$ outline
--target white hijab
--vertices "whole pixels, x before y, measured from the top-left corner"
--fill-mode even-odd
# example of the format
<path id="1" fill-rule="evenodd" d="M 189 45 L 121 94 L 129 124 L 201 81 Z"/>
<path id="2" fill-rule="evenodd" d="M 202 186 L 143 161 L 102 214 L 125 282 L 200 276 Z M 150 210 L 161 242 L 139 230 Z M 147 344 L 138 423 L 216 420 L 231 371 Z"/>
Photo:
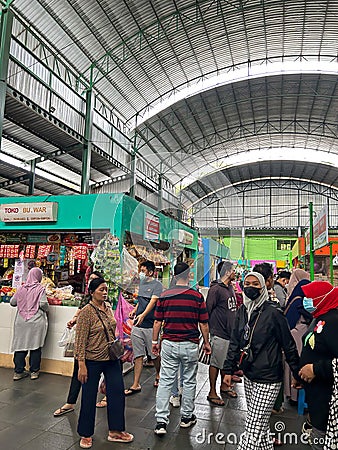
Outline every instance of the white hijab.
<path id="1" fill-rule="evenodd" d="M 245 307 L 247 310 L 248 316 L 248 320 L 250 320 L 251 315 L 254 310 L 259 308 L 265 301 L 269 300 L 269 297 L 264 278 L 260 273 L 256 272 L 250 272 L 245 276 L 244 281 L 249 276 L 253 276 L 257 278 L 260 283 L 262 287 L 260 296 L 255 300 L 252 300 L 245 296 L 245 291 L 243 288 L 243 303 Z"/>

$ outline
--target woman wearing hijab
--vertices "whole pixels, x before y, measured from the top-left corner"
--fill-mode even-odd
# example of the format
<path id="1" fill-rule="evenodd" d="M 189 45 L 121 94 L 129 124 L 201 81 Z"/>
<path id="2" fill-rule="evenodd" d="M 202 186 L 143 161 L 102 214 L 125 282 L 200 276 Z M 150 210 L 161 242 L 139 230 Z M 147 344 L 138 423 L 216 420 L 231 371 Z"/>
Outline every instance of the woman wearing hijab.
<path id="1" fill-rule="evenodd" d="M 41 284 L 43 274 L 40 268 L 34 267 L 29 271 L 27 279 L 23 286 L 20 287 L 10 301 L 11 306 L 17 306 L 17 312 L 14 324 L 14 332 L 12 344 L 12 351 L 14 351 L 14 375 L 13 380 L 16 381 L 29 376 L 25 369 L 25 359 L 29 351 L 30 376 L 32 380 L 38 379 L 41 360 L 41 348 L 43 347 L 48 327 L 47 313 L 48 309 L 48 304 L 45 289 Z"/>
<path id="2" fill-rule="evenodd" d="M 269 438 L 269 420 L 273 407 L 281 386 L 283 375 L 283 368 L 282 351 L 284 351 L 286 359 L 296 377 L 298 377 L 299 359 L 295 343 L 291 335 L 287 322 L 280 309 L 270 302 L 264 278 L 261 274 L 252 271 L 244 278 L 243 297 L 243 304 L 237 313 L 234 327 L 224 368 L 225 374 L 224 381 L 229 387 L 231 383 L 231 377 L 238 364 L 244 373 L 244 385 L 248 411 L 245 426 L 245 432 L 237 449 L 244 450 L 273 449 L 273 439 Z"/>
<path id="3" fill-rule="evenodd" d="M 310 443 L 313 449 L 319 450 L 324 448 L 324 440 L 327 428 L 330 406 L 330 402 L 333 392 L 334 377 L 332 364 L 334 359 L 338 357 L 338 341 L 337 337 L 338 321 L 338 288 L 334 288 L 329 282 L 321 281 L 315 281 L 302 287 L 305 296 L 303 301 L 305 309 L 312 314 L 314 319 L 303 337 L 303 349 L 301 354 L 300 363 L 301 368 L 299 374 L 304 382 L 309 413 L 312 425 L 312 431 L 310 435 Z M 337 444 L 337 428 L 335 428 L 335 442 L 331 442 L 332 447 L 326 445 L 326 448 L 338 448 L 332 444 Z"/>
<path id="4" fill-rule="evenodd" d="M 284 314 L 286 317 L 293 337 L 296 343 L 299 356 L 302 350 L 302 336 L 306 331 L 312 320 L 312 316 L 304 309 L 303 304 L 304 293 L 301 287 L 310 283 L 309 274 L 301 269 L 295 269 L 291 275 L 288 290 L 289 296 L 285 307 Z M 284 380 L 284 393 L 292 405 L 297 403 L 298 390 L 292 387 L 292 375 L 289 366 L 285 365 Z"/>

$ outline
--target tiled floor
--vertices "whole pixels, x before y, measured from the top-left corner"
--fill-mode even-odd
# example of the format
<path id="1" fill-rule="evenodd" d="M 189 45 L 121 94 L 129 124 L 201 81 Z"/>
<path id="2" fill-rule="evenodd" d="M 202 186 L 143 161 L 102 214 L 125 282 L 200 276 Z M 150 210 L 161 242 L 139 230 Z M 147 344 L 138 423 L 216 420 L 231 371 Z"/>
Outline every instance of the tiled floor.
<path id="1" fill-rule="evenodd" d="M 106 439 L 108 430 L 105 409 L 97 409 L 97 423 L 94 437 L 93 450 L 115 449 L 146 450 L 154 449 L 159 450 L 173 449 L 178 450 L 200 449 L 219 450 L 223 449 L 232 450 L 236 448 L 235 441 L 243 431 L 246 406 L 242 384 L 236 385 L 239 395 L 238 399 L 225 400 L 227 404 L 223 408 L 211 406 L 207 401 L 208 385 L 207 366 L 200 365 L 198 375 L 198 385 L 195 411 L 198 418 L 196 425 L 189 429 L 179 429 L 179 408 L 172 409 L 167 435 L 160 437 L 154 435 L 153 430 L 155 424 L 154 407 L 156 390 L 153 386 L 154 376 L 154 369 L 144 368 L 142 375 L 142 392 L 126 399 L 127 430 L 136 436 L 132 445 L 109 443 Z M 20 449 L 33 450 L 55 450 L 78 449 L 79 438 L 76 431 L 79 404 L 74 412 L 58 418 L 53 417 L 52 412 L 64 403 L 69 384 L 69 378 L 42 373 L 38 380 L 32 381 L 28 378 L 16 382 L 12 381 L 13 371 L 0 368 L 0 448 L 4 450 Z M 283 446 L 284 450 L 304 450 L 310 448 L 300 442 L 300 428 L 304 418 L 298 416 L 295 408 L 287 407 L 282 415 L 273 417 L 271 421 L 271 430 L 285 430 L 280 437 L 290 443 Z M 132 372 L 125 376 L 126 388 L 131 384 Z M 290 435 L 284 433 L 295 433 Z"/>

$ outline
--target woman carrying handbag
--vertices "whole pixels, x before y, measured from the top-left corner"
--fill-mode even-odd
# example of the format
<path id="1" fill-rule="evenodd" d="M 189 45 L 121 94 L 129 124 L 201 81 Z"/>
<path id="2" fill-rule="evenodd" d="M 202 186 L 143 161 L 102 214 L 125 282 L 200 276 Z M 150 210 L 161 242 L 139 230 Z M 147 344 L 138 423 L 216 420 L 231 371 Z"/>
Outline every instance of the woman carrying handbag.
<path id="1" fill-rule="evenodd" d="M 82 385 L 82 392 L 81 407 L 78 425 L 78 432 L 81 437 L 80 448 L 90 448 L 92 444 L 92 437 L 94 433 L 95 421 L 97 388 L 101 373 L 103 373 L 106 381 L 107 411 L 109 432 L 108 441 L 128 443 L 133 441 L 133 435 L 125 431 L 125 398 L 121 364 L 119 359 L 110 359 L 108 341 L 114 341 L 116 324 L 111 307 L 106 301 L 108 289 L 105 281 L 101 277 L 90 281 L 89 292 L 91 299 L 90 303 L 83 308 L 77 322 L 75 346 L 75 353 L 79 366 L 78 378 Z"/>

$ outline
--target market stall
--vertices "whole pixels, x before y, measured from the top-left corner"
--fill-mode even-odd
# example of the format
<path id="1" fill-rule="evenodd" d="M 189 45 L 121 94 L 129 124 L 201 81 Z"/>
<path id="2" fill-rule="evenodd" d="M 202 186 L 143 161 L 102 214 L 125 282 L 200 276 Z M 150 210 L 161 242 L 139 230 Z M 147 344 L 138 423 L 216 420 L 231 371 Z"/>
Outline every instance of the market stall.
<path id="1" fill-rule="evenodd" d="M 11 331 L 16 308 L 11 308 L 8 303 L 14 288 L 23 282 L 31 264 L 40 266 L 44 273 L 44 281 L 50 306 L 49 327 L 46 344 L 43 350 L 43 370 L 55 373 L 70 374 L 72 364 L 64 356 L 57 344 L 67 322 L 73 315 L 85 290 L 90 270 L 98 270 L 103 272 L 109 287 L 109 298 L 115 308 L 119 292 L 125 290 L 133 295 L 137 279 L 138 264 L 143 259 L 152 259 L 156 266 L 156 275 L 166 286 L 169 282 L 169 263 L 178 258 L 194 261 L 197 255 L 197 233 L 185 225 L 154 211 L 149 207 L 122 194 L 100 194 L 96 195 L 2 198 L 0 208 L 0 279 L 0 283 L 1 317 L 0 362 L 1 366 L 12 367 L 12 356 L 10 351 Z M 189 236 L 189 241 L 179 243 L 176 234 Z M 178 243 L 182 251 L 178 253 Z"/>

